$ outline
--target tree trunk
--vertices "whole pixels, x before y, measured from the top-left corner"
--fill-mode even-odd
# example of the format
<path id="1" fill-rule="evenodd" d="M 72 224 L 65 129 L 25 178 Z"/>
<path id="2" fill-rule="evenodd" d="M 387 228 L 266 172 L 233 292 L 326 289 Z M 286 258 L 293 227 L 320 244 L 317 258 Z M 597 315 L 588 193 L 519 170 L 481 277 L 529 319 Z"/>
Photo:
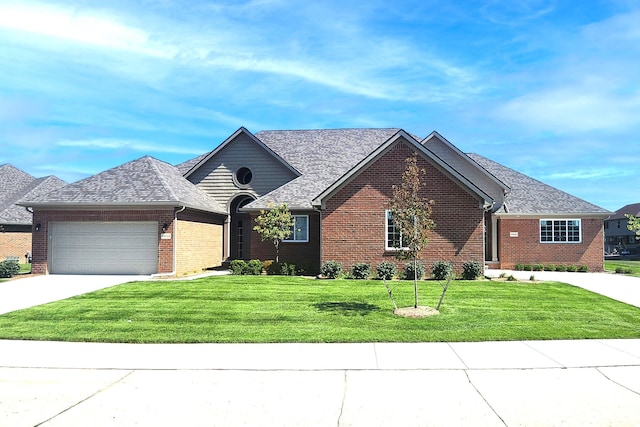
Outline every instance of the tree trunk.
<path id="1" fill-rule="evenodd" d="M 414 257 L 413 263 L 414 265 L 414 291 L 415 299 L 414 308 L 418 308 L 418 294 L 417 265 L 417 258 Z"/>

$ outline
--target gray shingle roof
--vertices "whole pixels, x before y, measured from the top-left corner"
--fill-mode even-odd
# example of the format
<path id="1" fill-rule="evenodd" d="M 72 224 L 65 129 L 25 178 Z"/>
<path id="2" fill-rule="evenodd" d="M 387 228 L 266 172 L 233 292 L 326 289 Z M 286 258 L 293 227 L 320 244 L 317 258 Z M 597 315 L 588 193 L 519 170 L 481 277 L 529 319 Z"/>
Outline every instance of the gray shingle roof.
<path id="1" fill-rule="evenodd" d="M 637 217 L 640 216 L 640 203 L 635 203 L 633 204 L 629 204 L 617 210 L 609 219 L 613 220 L 622 219 L 626 219 L 626 214 L 630 214 Z"/>
<path id="2" fill-rule="evenodd" d="M 23 205 L 44 207 L 47 206 L 125 206 L 186 206 L 190 208 L 210 212 L 224 213 L 224 209 L 216 202 L 201 190 L 185 179 L 176 167 L 148 156 L 145 156 L 66 186 L 43 197 L 25 198 L 19 202 Z"/>
<path id="3" fill-rule="evenodd" d="M 330 186 L 391 137 L 401 130 L 387 127 L 386 129 L 348 129 L 259 131 L 255 136 L 294 168 L 299 171 L 302 175 L 248 205 L 247 208 L 264 208 L 271 204 L 288 203 L 291 209 L 310 209 L 312 199 Z"/>
<path id="4" fill-rule="evenodd" d="M 0 224 L 21 225 L 30 225 L 32 222 L 32 214 L 23 207 L 16 204 L 21 199 L 25 197 L 37 197 L 59 188 L 63 187 L 67 183 L 54 176 L 50 176 L 42 178 L 36 178 L 8 164 L 0 166 L 0 181 L 2 184 L 0 187 Z"/>
<path id="5" fill-rule="evenodd" d="M 510 192 L 506 195 L 504 205 L 497 213 L 523 214 L 600 214 L 607 215 L 609 211 L 514 170 L 477 154 L 466 154 L 493 175 L 510 187 Z"/>

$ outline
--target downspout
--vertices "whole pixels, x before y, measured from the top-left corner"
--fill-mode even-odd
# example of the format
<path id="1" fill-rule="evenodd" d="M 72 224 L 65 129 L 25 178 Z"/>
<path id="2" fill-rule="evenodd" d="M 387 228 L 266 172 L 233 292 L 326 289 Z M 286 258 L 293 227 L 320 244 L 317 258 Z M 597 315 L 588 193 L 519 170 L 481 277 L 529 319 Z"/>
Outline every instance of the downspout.
<path id="1" fill-rule="evenodd" d="M 151 277 L 168 277 L 176 275 L 177 265 L 177 234 L 178 228 L 177 215 L 185 210 L 187 206 L 181 206 L 183 207 L 174 212 L 173 231 L 173 271 L 168 273 L 160 273 L 152 274 Z"/>
<path id="2" fill-rule="evenodd" d="M 320 262 L 319 266 L 323 265 L 322 264 L 323 241 L 322 236 L 322 209 L 315 206 L 312 206 L 314 211 L 318 212 L 319 216 L 319 260 Z"/>

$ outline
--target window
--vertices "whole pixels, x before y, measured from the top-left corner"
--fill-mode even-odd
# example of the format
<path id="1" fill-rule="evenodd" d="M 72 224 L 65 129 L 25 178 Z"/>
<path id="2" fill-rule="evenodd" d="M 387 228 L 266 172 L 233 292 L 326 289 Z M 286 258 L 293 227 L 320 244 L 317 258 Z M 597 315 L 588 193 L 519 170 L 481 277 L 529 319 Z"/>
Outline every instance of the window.
<path id="1" fill-rule="evenodd" d="M 237 185 L 241 187 L 246 187 L 251 182 L 253 177 L 252 172 L 249 168 L 245 167 L 241 167 L 234 173 L 234 179 Z"/>
<path id="2" fill-rule="evenodd" d="M 294 224 L 291 229 L 291 233 L 289 237 L 283 241 L 290 242 L 308 242 L 309 238 L 308 233 L 308 223 L 309 219 L 308 215 L 292 215 L 294 219 Z"/>
<path id="3" fill-rule="evenodd" d="M 578 219 L 572 219 L 570 220 L 540 220 L 540 241 L 544 243 L 581 243 L 581 221 Z"/>
<path id="4" fill-rule="evenodd" d="M 386 235 L 385 244 L 385 250 L 391 250 L 398 249 L 404 247 L 402 240 L 402 234 L 400 228 L 396 225 L 392 215 L 389 210 L 385 210 L 385 215 L 386 219 L 385 224 L 385 231 Z"/>

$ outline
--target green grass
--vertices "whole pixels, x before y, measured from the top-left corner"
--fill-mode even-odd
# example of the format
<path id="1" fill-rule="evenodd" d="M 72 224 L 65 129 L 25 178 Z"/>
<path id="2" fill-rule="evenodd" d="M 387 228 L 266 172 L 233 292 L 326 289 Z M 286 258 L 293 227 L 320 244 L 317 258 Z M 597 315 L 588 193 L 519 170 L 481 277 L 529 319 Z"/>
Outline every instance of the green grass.
<path id="1" fill-rule="evenodd" d="M 196 342 L 416 342 L 612 338 L 640 338 L 640 309 L 569 285 L 553 282 L 456 281 L 451 284 L 439 316 L 415 319 L 394 316 L 383 284 L 379 281 L 335 280 L 314 280 L 296 277 L 223 276 L 185 281 L 161 281 L 133 282 L 65 300 L 0 316 L 0 338 L 7 339 L 167 343 Z M 440 287 L 432 281 L 421 281 L 420 285 L 421 305 L 436 305 Z M 398 306 L 411 306 L 413 298 L 412 282 L 393 282 Z"/>
<path id="2" fill-rule="evenodd" d="M 605 260 L 605 270 L 615 272 L 617 268 L 621 268 L 624 270 L 629 270 L 631 271 L 630 275 L 637 277 L 640 277 L 640 261 L 630 261 L 626 260 L 622 261 L 618 260 Z"/>

